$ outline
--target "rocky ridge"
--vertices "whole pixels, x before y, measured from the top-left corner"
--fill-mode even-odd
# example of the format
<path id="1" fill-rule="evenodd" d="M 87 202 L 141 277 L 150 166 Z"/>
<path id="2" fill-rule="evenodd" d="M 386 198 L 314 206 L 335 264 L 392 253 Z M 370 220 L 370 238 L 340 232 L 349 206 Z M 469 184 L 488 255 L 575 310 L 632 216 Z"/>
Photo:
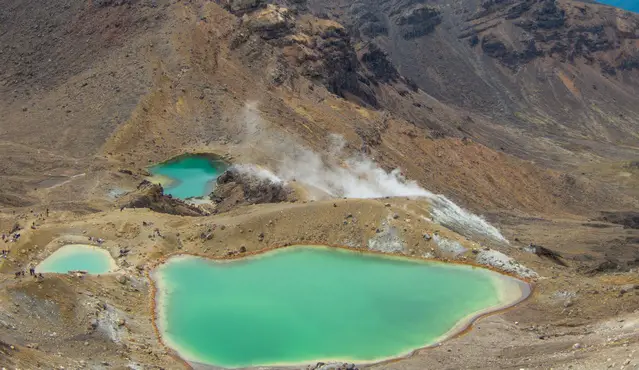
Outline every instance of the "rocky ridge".
<path id="1" fill-rule="evenodd" d="M 575 63 L 578 59 L 587 64 L 598 66 L 604 74 L 610 75 L 638 68 L 639 51 L 635 43 L 639 36 L 639 19 L 631 15 L 625 15 L 621 12 L 610 12 L 601 18 L 595 7 L 573 2 L 560 2 L 553 0 L 525 0 L 523 1 L 485 1 L 481 4 L 482 8 L 469 18 L 470 29 L 459 36 L 473 45 L 479 45 L 485 54 L 497 59 L 508 68 L 516 69 L 536 59 L 545 57 L 556 58 L 561 62 Z M 511 25 L 512 34 L 506 39 L 499 30 L 507 25 Z"/>
<path id="2" fill-rule="evenodd" d="M 637 88 L 637 66 L 639 27 L 639 16 L 610 7 L 570 0 L 543 0 L 463 1 L 453 3 L 437 0 L 428 3 L 398 0 L 379 3 L 368 0 L 360 0 L 350 3 L 340 0 L 320 1 L 309 0 L 309 6 L 316 13 L 344 23 L 357 44 L 372 45 L 386 55 L 390 65 L 402 75 L 404 79 L 433 97 L 460 110 L 477 113 L 496 122 L 499 128 L 481 122 L 481 118 L 470 113 L 466 122 L 458 123 L 458 132 L 444 131 L 446 135 L 466 134 L 486 145 L 529 159 L 534 157 L 550 166 L 567 166 L 588 161 L 576 147 L 584 146 L 601 161 L 630 160 L 637 154 L 617 147 L 611 151 L 605 143 L 622 142 L 636 148 L 635 126 L 639 123 L 632 111 L 637 102 L 632 91 Z M 412 115 L 401 112 L 420 110 L 420 106 L 396 108 L 385 103 L 386 108 L 396 114 Z M 426 29 L 415 31 L 405 29 L 413 19 Z M 544 141 L 534 140 L 540 136 L 544 137 Z"/>
<path id="3" fill-rule="evenodd" d="M 159 184 L 154 184 L 144 179 L 137 187 L 135 191 L 124 195 L 118 200 L 119 206 L 121 210 L 128 208 L 147 208 L 156 212 L 178 215 L 191 216 L 204 216 L 207 212 L 182 200 L 164 194 L 163 187 Z"/>

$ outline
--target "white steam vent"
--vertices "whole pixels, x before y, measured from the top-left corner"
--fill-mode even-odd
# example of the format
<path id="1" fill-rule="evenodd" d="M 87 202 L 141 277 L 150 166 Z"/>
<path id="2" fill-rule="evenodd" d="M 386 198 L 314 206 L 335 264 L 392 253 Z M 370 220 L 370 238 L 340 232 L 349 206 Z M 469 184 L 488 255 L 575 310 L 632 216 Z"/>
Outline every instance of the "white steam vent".
<path id="1" fill-rule="evenodd" d="M 407 180 L 398 169 L 387 172 L 365 156 L 350 157 L 340 164 L 336 158 L 343 158 L 344 138 L 334 134 L 329 137 L 331 146 L 329 150 L 330 159 L 324 159 L 313 151 L 298 144 L 289 138 L 264 129 L 265 125 L 259 115 L 254 102 L 246 105 L 242 113 L 242 120 L 244 127 L 244 143 L 254 149 L 277 164 L 273 175 L 267 171 L 268 175 L 284 181 L 294 180 L 311 188 L 318 189 L 333 197 L 362 198 L 376 198 L 401 196 L 408 197 L 424 197 L 429 199 L 432 205 L 431 213 L 433 220 L 463 235 L 471 236 L 476 235 L 484 236 L 500 242 L 507 242 L 499 230 L 480 217 L 460 207 L 442 195 L 434 194 L 419 186 L 415 181 Z"/>
<path id="2" fill-rule="evenodd" d="M 302 156 L 285 160 L 276 172 L 283 180 L 288 181 L 294 179 L 299 182 L 322 190 L 335 197 L 360 198 L 381 198 L 389 196 L 424 197 L 429 199 L 432 205 L 431 213 L 433 220 L 463 235 L 481 235 L 502 242 L 507 242 L 499 230 L 480 217 L 460 207 L 443 195 L 433 193 L 422 188 L 414 181 L 406 180 L 398 169 L 389 172 L 385 171 L 368 158 L 351 158 L 346 161 L 345 167 L 324 163 L 316 153 L 307 151 Z"/>
<path id="3" fill-rule="evenodd" d="M 247 174 L 257 178 L 267 180 L 273 183 L 280 183 L 284 181 L 273 173 L 267 169 L 253 164 L 238 164 L 232 166 L 240 173 Z"/>

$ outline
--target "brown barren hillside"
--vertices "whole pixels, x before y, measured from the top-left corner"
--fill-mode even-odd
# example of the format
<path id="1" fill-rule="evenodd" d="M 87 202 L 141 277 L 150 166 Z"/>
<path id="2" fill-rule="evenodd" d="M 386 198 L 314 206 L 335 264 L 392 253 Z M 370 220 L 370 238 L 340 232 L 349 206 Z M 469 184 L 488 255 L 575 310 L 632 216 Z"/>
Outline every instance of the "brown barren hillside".
<path id="1" fill-rule="evenodd" d="M 351 3 L 320 0 L 309 5 L 319 14 L 337 19 L 345 23 L 364 49 L 373 45 L 385 52 L 396 69 L 430 95 L 453 106 L 479 114 L 502 126 L 499 130 L 479 122 L 467 122 L 464 128 L 493 147 L 500 147 L 520 157 L 542 160 L 556 168 L 587 161 L 626 160 L 636 158 L 637 134 L 634 110 L 636 103 L 639 16 L 607 6 L 574 1 L 536 0 L 482 1 L 397 1 L 373 2 L 364 0 Z"/>

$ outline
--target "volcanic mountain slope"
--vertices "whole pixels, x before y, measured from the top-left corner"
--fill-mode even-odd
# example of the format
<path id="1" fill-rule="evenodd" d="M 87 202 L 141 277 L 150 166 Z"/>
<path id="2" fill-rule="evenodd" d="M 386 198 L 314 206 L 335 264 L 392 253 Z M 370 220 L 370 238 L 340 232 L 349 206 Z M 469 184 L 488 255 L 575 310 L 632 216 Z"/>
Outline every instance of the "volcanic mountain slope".
<path id="1" fill-rule="evenodd" d="M 271 167 L 275 162 L 253 141 L 251 150 L 240 143 L 249 136 L 260 136 L 261 131 L 246 133 L 243 112 L 246 101 L 259 101 L 260 131 L 265 127 L 321 153 L 331 148 L 329 133 L 341 134 L 346 140 L 344 156 L 364 151 L 385 169 L 402 167 L 407 175 L 434 191 L 442 192 L 475 209 L 517 209 L 536 212 L 591 212 L 599 208 L 628 208 L 634 201 L 581 176 L 551 172 L 521 161 L 469 140 L 469 127 L 491 128 L 505 135 L 493 135 L 491 140 L 509 141 L 508 128 L 444 104 L 423 92 L 410 80 L 401 76 L 385 54 L 372 44 L 362 50 L 343 25 L 308 14 L 305 3 L 288 4 L 289 8 L 261 2 L 200 3 L 130 2 L 50 3 L 45 7 L 22 1 L 6 1 L 2 35 L 4 72 L 0 108 L 3 117 L 0 148 L 3 152 L 3 202 L 8 205 L 86 201 L 108 202 L 107 193 L 114 183 L 123 182 L 129 189 L 140 182 L 146 165 L 188 151 L 222 151 L 235 156 L 238 161 L 254 161 Z M 130 178 L 116 170 L 130 168 L 138 177 Z M 528 157 L 539 159 L 534 152 L 526 152 Z"/>
<path id="2" fill-rule="evenodd" d="M 374 1 L 362 0 L 354 2 L 311 0 L 309 5 L 317 14 L 336 19 L 348 26 L 363 48 L 373 44 L 385 51 L 396 69 L 430 95 L 454 106 L 488 117 L 502 127 L 497 129 L 478 122 L 465 122 L 463 129 L 492 147 L 502 148 L 521 157 L 534 158 L 556 167 L 564 167 L 598 159 L 626 159 L 636 156 L 636 148 L 639 141 L 636 116 L 639 49 L 639 16 L 611 7 L 566 0 L 411 1 L 407 0 Z"/>
<path id="3" fill-rule="evenodd" d="M 310 15 L 307 3 L 276 4 L 236 1 L 227 3 L 113 2 L 91 2 L 81 5 L 61 1 L 43 6 L 29 2 L 7 0 L 2 26 L 5 68 L 0 103 L 0 148 L 2 152 L 0 200 L 7 211 L 1 221 L 9 229 L 15 224 L 12 213 L 25 207 L 83 214 L 114 208 L 116 194 L 134 190 L 146 175 L 146 166 L 186 152 L 218 152 L 238 163 L 255 163 L 276 170 L 287 157 L 304 163 L 307 149 L 320 153 L 320 159 L 341 160 L 364 154 L 387 171 L 397 167 L 428 190 L 444 194 L 463 206 L 484 214 L 510 213 L 568 217 L 599 217 L 599 211 L 636 208 L 639 203 L 632 190 L 637 174 L 631 169 L 623 184 L 607 175 L 605 186 L 596 176 L 602 170 L 595 165 L 585 174 L 556 172 L 490 148 L 496 140 L 505 147 L 511 138 L 508 124 L 499 125 L 485 117 L 438 101 L 401 75 L 382 49 L 371 43 L 362 48 L 349 30 L 340 23 Z M 487 138 L 467 128 L 494 130 L 487 146 L 480 143 Z M 525 156 L 539 161 L 545 157 L 523 146 Z M 336 154 L 331 134 L 339 134 L 344 141 Z M 551 140 L 535 140 L 531 145 L 554 147 Z M 596 159 L 596 154 L 583 148 L 583 156 Z M 609 146 L 618 155 L 625 147 Z M 46 24 L 49 32 L 39 31 Z"/>

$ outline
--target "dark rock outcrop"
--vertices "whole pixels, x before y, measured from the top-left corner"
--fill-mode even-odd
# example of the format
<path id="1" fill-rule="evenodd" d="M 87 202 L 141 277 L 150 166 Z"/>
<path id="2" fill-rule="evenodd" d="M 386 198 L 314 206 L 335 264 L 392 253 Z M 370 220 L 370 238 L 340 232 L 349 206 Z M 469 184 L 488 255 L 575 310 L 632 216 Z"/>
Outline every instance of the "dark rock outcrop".
<path id="1" fill-rule="evenodd" d="M 270 4 L 264 8 L 245 13 L 241 19 L 241 26 L 231 38 L 231 48 L 240 51 L 253 61 L 257 55 L 270 55 L 274 67 L 269 74 L 273 83 L 279 85 L 300 75 L 326 87 L 331 93 L 371 106 L 377 106 L 377 100 L 370 87 L 372 82 L 363 74 L 349 32 L 339 23 L 306 15 L 300 20 L 286 8 Z M 275 48 L 267 52 L 256 41 L 257 36 Z M 278 51 L 273 55 L 272 50 Z"/>
<path id="2" fill-rule="evenodd" d="M 218 177 L 216 186 L 210 197 L 217 205 L 216 209 L 221 213 L 242 205 L 268 203 L 276 203 L 294 200 L 294 195 L 292 189 L 286 186 L 284 182 L 260 174 L 258 168 L 248 168 L 237 166 L 230 166 L 223 174 Z"/>
<path id="3" fill-rule="evenodd" d="M 624 165 L 624 169 L 625 168 L 629 170 L 639 170 L 639 161 L 630 161 Z"/>
<path id="4" fill-rule="evenodd" d="M 404 11 L 395 19 L 395 23 L 399 26 L 401 26 L 401 34 L 404 39 L 411 39 L 423 36 L 435 30 L 435 27 L 441 23 L 442 19 L 439 11 L 434 7 L 423 4 L 419 4 L 409 9 Z"/>
<path id="5" fill-rule="evenodd" d="M 189 216 L 202 216 L 206 214 L 204 211 L 183 201 L 164 194 L 162 186 L 158 184 L 154 184 L 145 179 L 138 186 L 135 192 L 124 195 L 118 203 L 120 208 L 147 208 L 156 212 L 178 215 Z"/>
<path id="6" fill-rule="evenodd" d="M 287 35 L 294 26 L 295 22 L 294 18 L 287 8 L 283 8 L 270 4 L 264 9 L 263 9 L 249 17 L 245 23 L 249 30 L 260 35 L 264 40 L 272 40 Z"/>
<path id="7" fill-rule="evenodd" d="M 127 4 L 131 4 L 133 2 L 130 0 L 93 0 L 93 4 L 97 7 L 98 7 L 119 6 Z"/>
<path id="8" fill-rule="evenodd" d="M 611 259 L 607 259 L 603 261 L 598 263 L 593 266 L 581 268 L 580 271 L 586 275 L 594 276 L 600 274 L 620 271 L 621 267 L 618 261 L 616 261 Z"/>
<path id="9" fill-rule="evenodd" d="M 631 211 L 624 212 L 602 212 L 602 216 L 600 220 L 620 225 L 623 225 L 624 228 L 639 229 L 639 212 Z"/>
<path id="10" fill-rule="evenodd" d="M 248 12 L 254 11 L 264 7 L 267 3 L 263 0 L 227 0 L 223 2 L 223 6 L 232 13 L 236 15 L 242 15 Z"/>
<path id="11" fill-rule="evenodd" d="M 543 29 L 554 29 L 559 28 L 565 25 L 566 20 L 565 11 L 557 6 L 556 0 L 545 0 L 540 8 L 534 12 L 536 26 Z M 526 4 L 527 7 L 528 2 L 522 4 Z"/>
<path id="12" fill-rule="evenodd" d="M 389 34 L 389 29 L 383 17 L 374 9 L 369 6 L 364 6 L 358 3 L 355 3 L 350 7 L 349 11 L 353 16 L 353 23 L 349 25 L 349 26 L 354 36 L 362 36 L 372 38 L 379 36 L 385 36 Z"/>
<path id="13" fill-rule="evenodd" d="M 561 254 L 555 251 L 545 247 L 538 245 L 531 244 L 530 247 L 537 256 L 542 257 L 549 259 L 555 263 L 562 266 L 568 266 L 563 260 Z"/>
<path id="14" fill-rule="evenodd" d="M 631 19 L 615 20 L 590 11 L 586 5 L 576 6 L 571 11 L 579 10 L 579 14 L 569 17 L 564 4 L 560 4 L 557 0 L 513 0 L 507 1 L 489 0 L 482 3 L 482 10 L 476 13 L 472 18 L 476 25 L 460 37 L 469 39 L 470 45 L 477 45 L 470 39 L 479 36 L 483 39 L 482 48 L 487 55 L 497 59 L 503 64 L 515 69 L 528 63 L 539 57 L 547 55 L 557 57 L 562 61 L 574 62 L 579 58 L 590 64 L 598 63 L 602 71 L 609 75 L 615 75 L 617 70 L 630 70 L 639 68 L 639 58 L 633 51 L 632 42 L 639 37 L 639 24 Z M 490 21 L 500 16 L 525 32 L 527 37 L 514 38 L 507 36 L 503 38 L 503 29 L 500 24 Z M 500 28 L 496 32 L 488 31 L 492 28 Z M 629 48 L 621 47 L 624 43 L 628 44 Z M 605 54 L 615 52 L 613 56 Z"/>
<path id="15" fill-rule="evenodd" d="M 370 43 L 368 46 L 366 51 L 361 55 L 361 60 L 365 67 L 374 75 L 375 79 L 381 82 L 389 82 L 397 80 L 400 76 L 394 65 L 390 61 L 387 56 L 387 53 L 382 50 L 374 43 Z"/>
<path id="16" fill-rule="evenodd" d="M 350 36 L 343 27 L 335 25 L 324 28 L 317 36 L 317 44 L 316 50 L 319 54 L 319 58 L 315 60 L 308 59 L 303 65 L 303 74 L 312 79 L 321 81 L 330 91 L 338 95 L 343 96 L 348 92 L 361 97 L 372 105 L 377 105 L 373 95 L 364 91 L 360 85 L 357 71 L 358 67 L 358 60 L 354 49 L 351 44 Z"/>
<path id="17" fill-rule="evenodd" d="M 503 64 L 513 69 L 534 59 L 544 53 L 537 49 L 537 48 L 534 40 L 529 40 L 523 49 L 517 50 L 505 45 L 499 38 L 492 34 L 484 36 L 481 43 L 482 49 L 485 54 L 497 59 Z"/>

